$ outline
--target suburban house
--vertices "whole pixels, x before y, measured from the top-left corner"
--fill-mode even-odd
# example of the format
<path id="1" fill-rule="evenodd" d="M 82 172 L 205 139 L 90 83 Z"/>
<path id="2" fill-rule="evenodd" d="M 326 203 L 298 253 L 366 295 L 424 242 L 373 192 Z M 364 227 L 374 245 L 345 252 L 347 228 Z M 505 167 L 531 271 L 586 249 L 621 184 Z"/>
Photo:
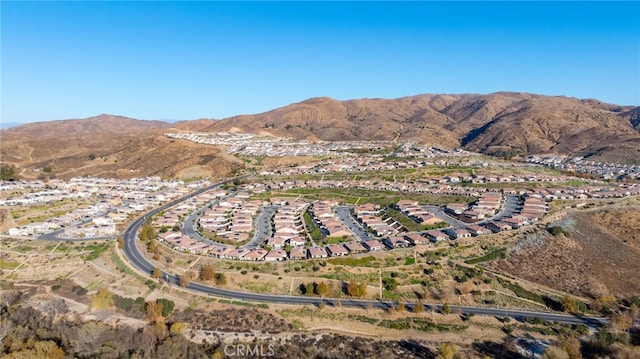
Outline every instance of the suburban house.
<path id="1" fill-rule="evenodd" d="M 289 259 L 294 260 L 299 260 L 306 259 L 307 257 L 307 249 L 306 249 L 302 247 L 294 247 L 296 248 L 292 248 L 289 254 Z"/>
<path id="2" fill-rule="evenodd" d="M 339 244 L 333 244 L 335 245 L 330 245 L 326 247 L 326 250 L 329 255 L 333 257 L 338 256 L 343 256 L 348 254 L 347 250 L 343 245 Z"/>
<path id="3" fill-rule="evenodd" d="M 406 239 L 414 245 L 418 245 L 427 244 L 430 242 L 426 237 L 414 232 L 415 233 L 409 233 L 405 235 L 405 239 Z"/>
<path id="4" fill-rule="evenodd" d="M 390 236 L 392 237 L 387 237 L 384 241 L 385 245 L 391 249 L 396 248 L 404 248 L 410 246 L 411 243 L 402 236 Z"/>
<path id="5" fill-rule="evenodd" d="M 433 242 L 448 240 L 448 236 L 444 233 L 440 231 L 436 230 L 431 230 L 426 232 L 426 234 L 427 238 Z"/>
<path id="6" fill-rule="evenodd" d="M 478 225 L 473 224 L 466 227 L 467 231 L 473 235 L 476 236 L 487 234 L 491 234 L 493 232 L 489 229 Z"/>
<path id="7" fill-rule="evenodd" d="M 384 248 L 384 246 L 380 241 L 376 240 L 370 240 L 362 242 L 363 246 L 367 248 L 370 251 L 382 251 Z"/>
<path id="8" fill-rule="evenodd" d="M 448 234 L 448 235 L 455 239 L 471 237 L 471 233 L 465 229 L 463 228 L 449 228 L 444 231 Z"/>
<path id="9" fill-rule="evenodd" d="M 504 222 L 500 221 L 492 221 L 487 224 L 487 228 L 491 230 L 491 231 L 495 233 L 512 230 L 512 226 Z"/>
<path id="10" fill-rule="evenodd" d="M 278 249 L 283 247 L 285 244 L 285 239 L 281 237 L 272 237 L 267 240 L 267 245 L 272 248 L 274 249 Z"/>
<path id="11" fill-rule="evenodd" d="M 294 247 L 299 246 L 304 246 L 306 243 L 306 238 L 305 238 L 301 236 L 297 236 L 290 239 L 289 240 L 289 244 Z"/>
<path id="12" fill-rule="evenodd" d="M 328 256 L 326 249 L 323 247 L 312 247 L 308 249 L 308 257 L 311 258 L 327 258 Z"/>
<path id="13" fill-rule="evenodd" d="M 269 252 L 264 258 L 265 261 L 271 261 L 269 262 L 278 261 L 282 261 L 286 260 L 287 256 L 287 252 L 282 249 L 274 249 Z"/>
<path id="14" fill-rule="evenodd" d="M 352 253 L 362 253 L 367 251 L 367 249 L 359 242 L 349 242 L 344 245 L 349 252 Z"/>
<path id="15" fill-rule="evenodd" d="M 462 214 L 467 208 L 468 207 L 466 203 L 448 203 L 445 208 L 446 212 L 451 214 L 458 215 Z"/>
<path id="16" fill-rule="evenodd" d="M 258 261 L 262 260 L 267 254 L 267 251 L 263 249 L 259 248 L 251 251 L 250 252 L 245 254 L 240 260 Z"/>

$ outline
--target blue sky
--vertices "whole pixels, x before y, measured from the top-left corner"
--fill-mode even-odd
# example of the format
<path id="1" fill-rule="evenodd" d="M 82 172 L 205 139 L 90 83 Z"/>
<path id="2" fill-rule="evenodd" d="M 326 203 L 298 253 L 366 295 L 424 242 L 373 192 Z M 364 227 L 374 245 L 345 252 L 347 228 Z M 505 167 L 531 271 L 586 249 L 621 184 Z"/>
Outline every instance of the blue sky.
<path id="1" fill-rule="evenodd" d="M 516 91 L 587 98 L 625 105 L 640 105 L 640 2 L 552 2 L 319 2 L 256 3 L 192 2 L 1 2 L 1 121 L 6 122 L 27 122 L 86 117 L 102 113 L 122 115 L 142 119 L 171 119 L 222 118 L 239 114 L 258 113 L 316 96 L 327 96 L 342 100 L 369 97 L 393 98 L 426 93 L 489 93 L 499 91 Z"/>

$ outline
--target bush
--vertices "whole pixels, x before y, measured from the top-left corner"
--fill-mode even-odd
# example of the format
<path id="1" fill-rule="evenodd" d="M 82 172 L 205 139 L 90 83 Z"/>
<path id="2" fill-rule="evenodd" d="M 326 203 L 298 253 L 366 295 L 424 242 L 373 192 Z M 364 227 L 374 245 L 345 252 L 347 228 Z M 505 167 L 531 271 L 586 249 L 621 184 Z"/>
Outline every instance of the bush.
<path id="1" fill-rule="evenodd" d="M 243 274 L 241 275 L 245 275 L 249 272 L 247 270 L 243 270 L 239 273 Z"/>
<path id="2" fill-rule="evenodd" d="M 127 311 L 131 310 L 133 306 L 136 302 L 133 298 L 122 297 L 114 293 L 113 297 L 114 303 L 116 307 L 125 311 Z"/>
<path id="3" fill-rule="evenodd" d="M 88 291 L 84 288 L 80 286 L 75 286 L 73 289 L 73 291 L 76 295 L 81 296 L 82 296 L 86 295 Z"/>

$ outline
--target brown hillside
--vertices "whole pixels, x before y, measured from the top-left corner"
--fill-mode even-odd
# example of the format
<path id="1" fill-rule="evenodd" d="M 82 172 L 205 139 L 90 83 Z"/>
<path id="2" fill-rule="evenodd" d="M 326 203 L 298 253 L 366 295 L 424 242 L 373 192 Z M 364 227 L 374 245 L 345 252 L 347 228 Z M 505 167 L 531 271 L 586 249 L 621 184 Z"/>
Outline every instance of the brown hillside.
<path id="1" fill-rule="evenodd" d="M 448 147 L 462 146 L 470 150 L 486 152 L 506 152 L 526 154 L 557 153 L 581 155 L 597 154 L 605 161 L 608 153 L 615 153 L 615 159 L 619 159 L 622 147 L 631 154 L 622 159 L 634 161 L 638 158 L 635 154 L 640 150 L 640 133 L 637 128 L 639 123 L 638 108 L 608 104 L 593 100 L 546 96 L 521 93 L 496 93 L 487 95 L 421 95 L 395 99 L 368 99 L 340 101 L 329 98 L 314 98 L 260 114 L 237 116 L 218 121 L 203 129 L 209 131 L 230 131 L 263 132 L 302 139 L 341 140 L 411 140 Z"/>
<path id="2" fill-rule="evenodd" d="M 43 167 L 50 167 L 54 177 L 65 179 L 85 175 L 127 178 L 154 175 L 165 177 L 200 177 L 221 176 L 243 165 L 233 158 L 221 153 L 219 148 L 166 138 L 162 134 L 172 126 L 168 123 L 157 121 L 143 121 L 122 117 L 103 115 L 87 119 L 79 120 L 56 121 L 30 124 L 0 131 L 2 138 L 0 153 L 3 162 L 16 165 L 19 177 L 27 179 L 49 176 L 42 172 Z"/>
<path id="3" fill-rule="evenodd" d="M 629 209 L 614 209 L 590 212 L 576 212 L 553 225 L 561 225 L 567 235 L 553 236 L 547 233 L 529 234 L 526 239 L 521 239 L 511 248 L 509 256 L 505 259 L 492 262 L 487 266 L 536 282 L 574 294 L 596 299 L 605 294 L 611 294 L 629 297 L 640 293 L 640 236 L 637 230 L 640 226 L 640 216 L 637 208 Z"/>

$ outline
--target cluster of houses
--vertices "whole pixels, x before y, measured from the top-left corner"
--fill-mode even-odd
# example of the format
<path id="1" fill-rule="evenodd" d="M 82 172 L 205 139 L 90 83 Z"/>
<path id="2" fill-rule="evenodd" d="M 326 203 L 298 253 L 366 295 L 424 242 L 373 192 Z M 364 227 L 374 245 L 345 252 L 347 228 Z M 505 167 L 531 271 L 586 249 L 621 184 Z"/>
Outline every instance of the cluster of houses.
<path id="1" fill-rule="evenodd" d="M 396 207 L 410 218 L 419 223 L 426 225 L 432 225 L 443 222 L 433 213 L 421 207 L 417 201 L 404 199 L 396 202 Z"/>
<path id="2" fill-rule="evenodd" d="M 41 181 L 6 181 L 0 182 L 1 193 L 23 193 L 18 196 L 10 196 L 0 199 L 0 206 L 31 205 L 61 201 L 69 199 L 75 200 L 82 199 L 93 203 L 81 206 L 71 211 L 40 222 L 30 223 L 8 229 L 7 234 L 14 236 L 36 237 L 62 229 L 65 231 L 57 236 L 63 238 L 86 238 L 110 236 L 117 233 L 116 225 L 139 213 L 156 207 L 165 202 L 187 194 L 197 188 L 207 185 L 209 181 L 194 181 L 188 184 L 178 180 L 165 181 L 157 177 L 137 178 L 122 180 L 103 178 L 77 177 L 67 181 L 55 179 L 45 183 Z"/>
<path id="3" fill-rule="evenodd" d="M 266 241 L 266 246 L 275 250 L 280 250 L 286 246 L 295 247 L 304 246 L 307 242 L 306 238 L 304 234 L 306 230 L 304 223 L 303 215 L 310 203 L 304 201 L 288 200 L 283 200 L 276 203 L 278 209 L 273 218 L 273 229 L 271 237 Z"/>
<path id="4" fill-rule="evenodd" d="M 310 142 L 304 140 L 298 141 L 288 138 L 269 136 L 258 136 L 251 134 L 218 132 L 220 133 L 165 133 L 165 137 L 188 140 L 192 142 L 217 146 L 225 146 L 225 151 L 232 154 L 281 157 L 288 156 L 330 156 L 353 156 L 353 150 L 376 150 L 389 147 L 392 143 L 384 141 L 333 141 L 329 142 L 321 141 Z"/>
<path id="5" fill-rule="evenodd" d="M 309 213 L 316 224 L 321 230 L 326 237 L 347 237 L 353 234 L 344 224 L 339 218 L 333 210 L 333 209 L 338 203 L 334 201 L 320 201 L 312 204 L 312 205 L 309 209 Z"/>
<path id="6" fill-rule="evenodd" d="M 529 156 L 526 160 L 527 162 L 564 170 L 594 175 L 606 180 L 615 179 L 640 179 L 640 166 L 615 163 L 605 163 L 587 160 L 582 157 L 571 157 L 560 155 L 550 155 L 546 156 Z"/>
<path id="7" fill-rule="evenodd" d="M 229 241 L 239 242 L 247 239 L 249 233 L 253 231 L 254 225 L 254 220 L 264 203 L 261 201 L 247 201 L 242 195 L 238 194 L 236 196 L 228 198 L 213 204 L 210 208 L 206 209 L 202 216 L 198 220 L 200 227 L 204 231 L 215 234 L 216 236 Z"/>
<path id="8" fill-rule="evenodd" d="M 371 229 L 376 236 L 396 235 L 403 226 L 390 217 L 385 215 L 381 207 L 378 205 L 369 203 L 354 206 L 354 213 L 357 220 L 364 225 Z"/>

